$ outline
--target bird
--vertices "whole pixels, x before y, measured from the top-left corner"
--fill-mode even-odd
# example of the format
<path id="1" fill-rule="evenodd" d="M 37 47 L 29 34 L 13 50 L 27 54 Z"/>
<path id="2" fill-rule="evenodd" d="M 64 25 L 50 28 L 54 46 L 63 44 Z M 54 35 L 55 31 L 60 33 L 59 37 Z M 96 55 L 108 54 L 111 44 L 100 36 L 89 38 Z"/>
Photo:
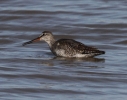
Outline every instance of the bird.
<path id="1" fill-rule="evenodd" d="M 93 57 L 98 55 L 105 54 L 105 51 L 99 50 L 98 49 L 94 47 L 88 46 L 82 43 L 72 39 L 63 39 L 55 40 L 54 35 L 53 36 L 52 32 L 48 31 L 44 31 L 43 33 L 42 31 L 42 34 L 36 38 L 22 44 L 24 46 L 28 44 L 30 44 L 34 42 L 40 41 L 44 41 L 48 44 L 51 51 L 55 56 L 60 57 L 78 58 L 85 57 L 83 58 Z"/>

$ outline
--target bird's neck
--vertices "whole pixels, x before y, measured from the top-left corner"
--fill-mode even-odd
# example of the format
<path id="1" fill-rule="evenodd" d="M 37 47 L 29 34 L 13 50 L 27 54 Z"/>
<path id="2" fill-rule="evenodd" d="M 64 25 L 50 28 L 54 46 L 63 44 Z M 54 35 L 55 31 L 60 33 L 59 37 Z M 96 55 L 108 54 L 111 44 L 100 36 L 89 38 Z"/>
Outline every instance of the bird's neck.
<path id="1" fill-rule="evenodd" d="M 51 37 L 49 41 L 46 41 L 51 49 L 56 40 L 52 37 L 52 39 Z"/>

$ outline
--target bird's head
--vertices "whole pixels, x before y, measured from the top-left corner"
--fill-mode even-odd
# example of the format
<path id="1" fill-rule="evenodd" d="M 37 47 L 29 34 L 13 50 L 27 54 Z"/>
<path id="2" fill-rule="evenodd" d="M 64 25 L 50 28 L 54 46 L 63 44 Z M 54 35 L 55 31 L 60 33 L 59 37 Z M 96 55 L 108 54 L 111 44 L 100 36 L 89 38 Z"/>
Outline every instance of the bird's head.
<path id="1" fill-rule="evenodd" d="M 50 43 L 50 40 L 51 42 L 53 38 L 54 40 L 52 33 L 53 32 L 47 31 L 43 31 L 45 32 L 41 32 L 43 33 L 38 37 L 34 39 L 27 42 L 23 43 L 23 47 L 24 46 L 28 44 L 30 44 L 34 42 L 40 41 L 44 41 L 48 43 Z"/>

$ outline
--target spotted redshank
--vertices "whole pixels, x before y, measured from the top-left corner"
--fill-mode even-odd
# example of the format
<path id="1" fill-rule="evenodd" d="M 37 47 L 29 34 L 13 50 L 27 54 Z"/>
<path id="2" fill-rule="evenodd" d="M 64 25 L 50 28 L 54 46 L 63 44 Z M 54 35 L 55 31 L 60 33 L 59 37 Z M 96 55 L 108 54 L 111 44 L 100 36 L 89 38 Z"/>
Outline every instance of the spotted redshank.
<path id="1" fill-rule="evenodd" d="M 44 31 L 40 36 L 30 41 L 23 43 L 23 47 L 24 46 L 31 43 L 39 41 L 43 41 L 47 42 L 50 48 L 50 49 L 54 55 L 64 57 L 85 57 L 85 58 L 89 57 L 93 57 L 98 55 L 105 54 L 105 51 L 101 51 L 96 48 L 90 46 L 84 45 L 85 44 L 79 42 L 72 39 L 63 39 L 55 40 L 54 36 L 53 36 L 52 32 L 48 31 Z"/>

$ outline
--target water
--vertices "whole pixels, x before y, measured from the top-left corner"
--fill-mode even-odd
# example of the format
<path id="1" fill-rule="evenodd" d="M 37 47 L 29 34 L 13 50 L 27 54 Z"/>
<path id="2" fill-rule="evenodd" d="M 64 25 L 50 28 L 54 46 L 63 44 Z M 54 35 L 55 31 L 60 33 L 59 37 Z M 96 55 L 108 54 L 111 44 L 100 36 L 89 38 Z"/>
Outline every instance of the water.
<path id="1" fill-rule="evenodd" d="M 94 100 L 126 100 L 127 96 L 127 59 L 126 54 L 127 46 L 127 1 L 125 0 L 120 1 L 120 0 L 84 0 L 69 0 L 71 1 L 66 0 L 62 1 L 56 0 L 38 0 L 34 1 L 26 0 L 0 0 L 0 46 L 1 44 L 0 51 L 0 100 Z M 36 43 L 23 47 L 21 44 L 36 37 L 40 35 L 43 30 L 51 30 L 57 39 L 62 38 L 69 38 L 74 39 L 88 45 L 94 46 L 102 50 L 107 51 L 105 55 L 98 56 L 94 58 L 82 59 L 71 59 L 55 57 L 50 51 L 47 44 L 43 42 Z"/>

